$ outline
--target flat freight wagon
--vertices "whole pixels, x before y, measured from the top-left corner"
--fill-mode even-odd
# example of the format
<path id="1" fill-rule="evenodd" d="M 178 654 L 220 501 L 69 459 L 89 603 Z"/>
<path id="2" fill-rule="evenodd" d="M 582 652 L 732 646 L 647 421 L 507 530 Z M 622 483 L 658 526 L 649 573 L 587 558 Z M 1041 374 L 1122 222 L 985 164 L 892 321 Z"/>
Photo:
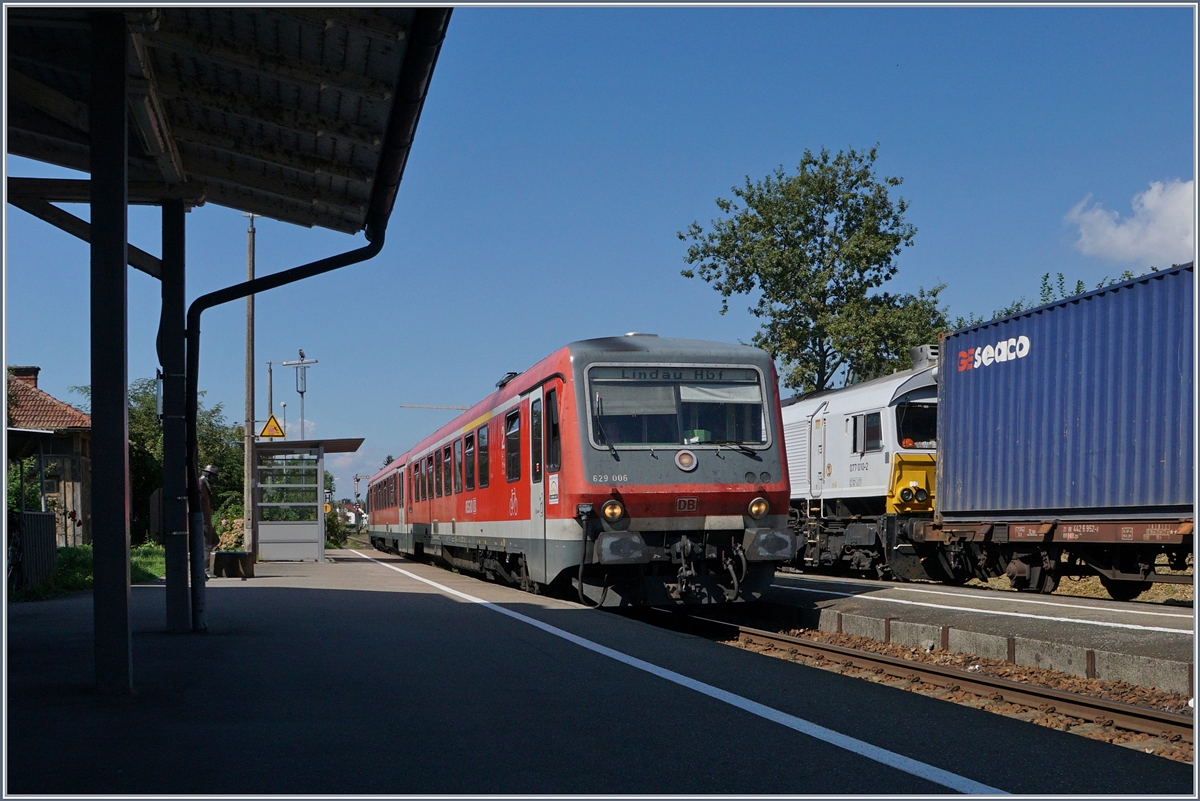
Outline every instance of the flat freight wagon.
<path id="1" fill-rule="evenodd" d="M 1189 263 L 949 334 L 942 340 L 938 388 L 937 511 L 914 532 L 916 541 L 941 544 L 947 574 L 976 574 L 978 565 L 1007 563 L 1006 572 L 1016 585 L 1051 592 L 1059 575 L 1098 573 L 1113 596 L 1132 596 L 1154 581 L 1192 582 L 1190 576 L 1155 573 L 1155 562 L 1165 553 L 1172 568 L 1183 569 L 1191 553 L 1194 512 L 1193 325 L 1194 267 Z"/>

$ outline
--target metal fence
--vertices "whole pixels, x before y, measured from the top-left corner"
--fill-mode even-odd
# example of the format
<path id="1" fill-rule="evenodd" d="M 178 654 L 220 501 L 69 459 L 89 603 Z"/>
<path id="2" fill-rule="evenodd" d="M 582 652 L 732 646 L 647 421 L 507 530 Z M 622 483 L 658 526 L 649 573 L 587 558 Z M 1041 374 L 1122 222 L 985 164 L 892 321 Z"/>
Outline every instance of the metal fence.
<path id="1" fill-rule="evenodd" d="M 55 519 L 54 512 L 34 512 L 26 511 L 21 514 L 20 534 L 21 552 L 19 587 L 24 589 L 33 587 L 52 577 L 57 569 L 57 549 Z"/>

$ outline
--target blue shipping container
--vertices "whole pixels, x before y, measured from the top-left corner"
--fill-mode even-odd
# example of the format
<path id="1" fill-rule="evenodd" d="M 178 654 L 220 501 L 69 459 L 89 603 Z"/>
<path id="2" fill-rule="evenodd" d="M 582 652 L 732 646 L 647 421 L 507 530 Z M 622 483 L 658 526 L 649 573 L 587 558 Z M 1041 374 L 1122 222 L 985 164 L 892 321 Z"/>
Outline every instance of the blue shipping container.
<path id="1" fill-rule="evenodd" d="M 946 520 L 1011 519 L 1102 516 L 1191 516 L 1193 511 L 1193 264 L 1149 275 L 948 335 L 942 343 L 939 383 L 937 506 Z"/>

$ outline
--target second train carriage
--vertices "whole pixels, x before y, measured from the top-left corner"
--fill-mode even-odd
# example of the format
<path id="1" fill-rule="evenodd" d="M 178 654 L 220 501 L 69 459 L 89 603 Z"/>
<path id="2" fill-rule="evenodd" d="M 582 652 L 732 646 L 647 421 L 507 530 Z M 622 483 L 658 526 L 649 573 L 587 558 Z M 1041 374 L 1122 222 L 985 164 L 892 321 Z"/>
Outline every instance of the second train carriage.
<path id="1" fill-rule="evenodd" d="M 758 599 L 770 585 L 776 566 L 793 558 L 796 540 L 787 525 L 789 489 L 775 368 L 765 351 L 748 346 L 632 334 L 570 343 L 522 373 L 505 375 L 494 393 L 422 441 L 370 479 L 371 541 L 378 548 L 433 559 L 535 591 L 547 585 L 570 591 L 587 603 L 607 606 L 709 603 Z"/>

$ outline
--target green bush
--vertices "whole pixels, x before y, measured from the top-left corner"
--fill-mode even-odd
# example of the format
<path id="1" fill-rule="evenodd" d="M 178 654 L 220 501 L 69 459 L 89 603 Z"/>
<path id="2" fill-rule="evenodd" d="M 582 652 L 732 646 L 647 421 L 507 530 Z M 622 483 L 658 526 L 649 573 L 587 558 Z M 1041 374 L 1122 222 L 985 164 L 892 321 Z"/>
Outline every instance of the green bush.
<path id="1" fill-rule="evenodd" d="M 8 597 L 9 601 L 33 601 L 61 597 L 74 592 L 89 590 L 93 588 L 93 549 L 91 545 L 58 548 L 58 569 L 53 577 L 33 588 L 19 590 L 10 588 Z M 131 549 L 131 583 L 153 582 L 165 575 L 165 552 L 162 546 L 147 543 Z"/>

